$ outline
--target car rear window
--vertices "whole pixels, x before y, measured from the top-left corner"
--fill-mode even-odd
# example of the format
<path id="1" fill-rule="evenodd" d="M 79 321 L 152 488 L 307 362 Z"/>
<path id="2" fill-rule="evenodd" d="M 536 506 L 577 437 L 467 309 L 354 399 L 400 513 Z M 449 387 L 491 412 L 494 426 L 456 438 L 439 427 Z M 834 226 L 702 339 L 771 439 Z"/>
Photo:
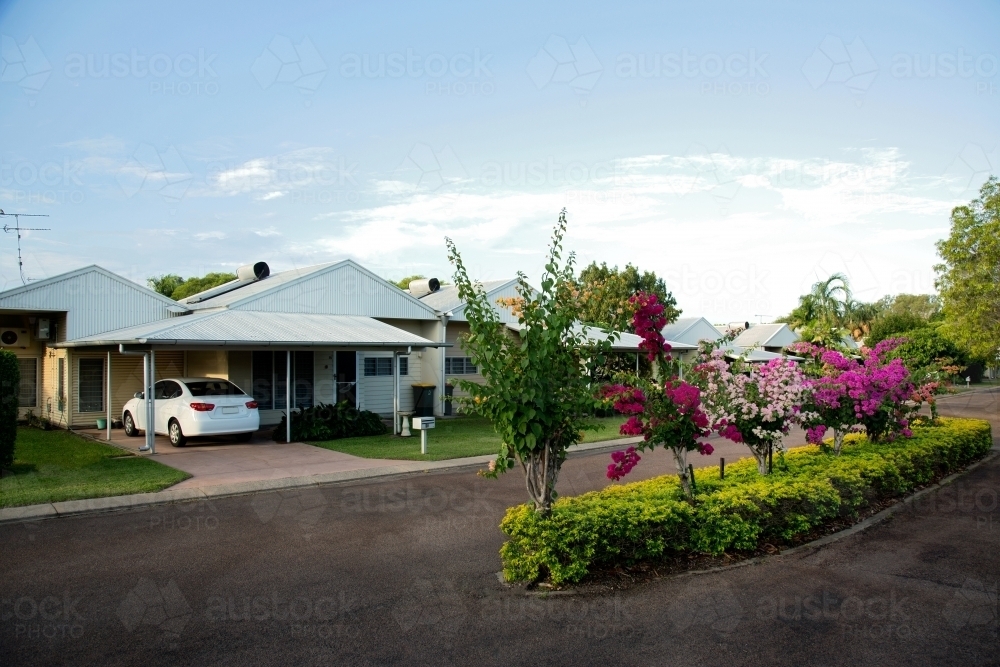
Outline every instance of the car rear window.
<path id="1" fill-rule="evenodd" d="M 216 380 L 212 381 L 185 382 L 185 383 L 193 397 L 216 396 L 245 395 L 244 392 L 230 382 L 223 380 Z"/>

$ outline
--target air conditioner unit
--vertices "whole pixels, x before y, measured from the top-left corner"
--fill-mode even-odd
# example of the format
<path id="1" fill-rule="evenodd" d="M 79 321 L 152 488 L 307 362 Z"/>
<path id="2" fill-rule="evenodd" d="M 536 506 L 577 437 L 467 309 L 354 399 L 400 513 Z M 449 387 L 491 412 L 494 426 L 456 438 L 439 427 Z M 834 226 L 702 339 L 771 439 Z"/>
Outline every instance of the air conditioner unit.
<path id="1" fill-rule="evenodd" d="M 2 329 L 0 332 L 0 346 L 5 347 L 27 347 L 30 343 L 30 335 L 28 329 Z"/>

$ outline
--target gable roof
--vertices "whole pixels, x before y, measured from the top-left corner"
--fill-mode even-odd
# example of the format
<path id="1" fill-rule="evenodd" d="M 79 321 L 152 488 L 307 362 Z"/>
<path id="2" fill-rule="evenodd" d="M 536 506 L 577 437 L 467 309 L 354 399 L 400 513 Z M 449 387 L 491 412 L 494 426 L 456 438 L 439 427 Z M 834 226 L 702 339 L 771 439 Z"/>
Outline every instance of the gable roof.
<path id="1" fill-rule="evenodd" d="M 733 341 L 734 345 L 747 348 L 756 347 L 783 347 L 799 340 L 799 336 L 784 323 L 776 323 L 772 324 L 761 324 L 753 325 L 739 334 Z"/>
<path id="2" fill-rule="evenodd" d="M 440 312 L 445 312 L 452 311 L 466 303 L 459 297 L 457 286 L 453 285 L 441 286 L 438 291 L 429 293 L 420 297 L 420 301 Z M 511 283 L 516 284 L 516 279 L 485 281 L 480 283 L 488 296 L 493 291 L 503 287 Z"/>
<path id="3" fill-rule="evenodd" d="M 344 315 L 407 319 L 436 319 L 435 309 L 349 259 L 336 262 L 283 271 L 241 287 L 192 303 L 199 295 L 191 295 L 184 303 L 194 311 L 223 308 L 237 310 Z"/>
<path id="4" fill-rule="evenodd" d="M 74 338 L 167 318 L 175 314 L 188 311 L 187 307 L 154 291 L 96 265 L 90 265 L 29 284 L 0 292 L 0 309 L 29 310 L 39 312 L 67 312 L 66 332 L 60 332 L 60 337 Z"/>
<path id="5" fill-rule="evenodd" d="M 437 291 L 423 296 L 419 299 L 427 305 L 442 313 L 451 313 L 450 317 L 451 321 L 467 321 L 464 312 L 467 304 L 458 295 L 458 290 L 456 286 L 446 286 Z M 499 314 L 501 321 L 507 324 L 516 324 L 518 319 L 509 308 L 501 307 L 495 301 L 502 297 L 517 297 L 517 278 L 503 280 L 483 281 L 479 283 L 486 295 L 487 299 Z"/>
<path id="6" fill-rule="evenodd" d="M 674 322 L 667 325 L 661 330 L 661 334 L 667 339 L 695 346 L 702 340 L 718 340 L 722 336 L 711 323 L 703 317 L 680 318 Z"/>

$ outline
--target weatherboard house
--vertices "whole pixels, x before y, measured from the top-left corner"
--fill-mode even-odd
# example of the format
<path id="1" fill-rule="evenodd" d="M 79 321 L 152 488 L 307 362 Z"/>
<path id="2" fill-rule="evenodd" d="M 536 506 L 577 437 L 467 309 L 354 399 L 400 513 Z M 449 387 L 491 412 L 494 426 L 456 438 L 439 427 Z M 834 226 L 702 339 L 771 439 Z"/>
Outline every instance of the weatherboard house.
<path id="1" fill-rule="evenodd" d="M 469 332 L 464 303 L 453 286 L 443 286 L 435 279 L 415 281 L 406 292 L 350 260 L 272 273 L 264 261 L 241 267 L 236 280 L 176 302 L 99 266 L 90 266 L 0 292 L 0 345 L 18 356 L 21 373 L 19 403 L 22 417 L 29 411 L 57 426 L 69 428 L 94 427 L 98 419 L 118 419 L 126 402 L 151 384 L 149 378 L 209 376 L 228 379 L 252 395 L 259 405 L 262 426 L 277 424 L 285 411 L 344 400 L 388 418 L 414 410 L 414 393 L 434 389 L 433 412 L 439 416 L 449 409 L 443 398 L 453 378 L 484 381 L 470 357 L 461 347 L 462 334 Z M 482 282 L 484 291 L 512 332 L 517 329 L 517 318 L 496 300 L 516 295 L 516 280 Z M 624 333 L 614 346 L 624 352 L 637 351 L 640 338 Z"/>

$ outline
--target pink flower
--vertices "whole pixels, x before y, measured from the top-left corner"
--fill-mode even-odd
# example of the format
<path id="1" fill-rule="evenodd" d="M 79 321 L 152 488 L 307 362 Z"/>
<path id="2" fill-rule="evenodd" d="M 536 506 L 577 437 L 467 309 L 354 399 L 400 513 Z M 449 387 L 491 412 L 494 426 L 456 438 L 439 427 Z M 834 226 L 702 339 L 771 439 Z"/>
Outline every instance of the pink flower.
<path id="1" fill-rule="evenodd" d="M 611 456 L 613 463 L 608 465 L 607 472 L 607 478 L 617 481 L 628 474 L 641 459 L 634 446 L 630 447 L 626 450 L 613 452 Z"/>
<path id="2" fill-rule="evenodd" d="M 714 452 L 714 448 L 711 444 L 707 443 L 698 443 L 698 447 L 699 451 L 702 455 L 710 455 Z"/>

